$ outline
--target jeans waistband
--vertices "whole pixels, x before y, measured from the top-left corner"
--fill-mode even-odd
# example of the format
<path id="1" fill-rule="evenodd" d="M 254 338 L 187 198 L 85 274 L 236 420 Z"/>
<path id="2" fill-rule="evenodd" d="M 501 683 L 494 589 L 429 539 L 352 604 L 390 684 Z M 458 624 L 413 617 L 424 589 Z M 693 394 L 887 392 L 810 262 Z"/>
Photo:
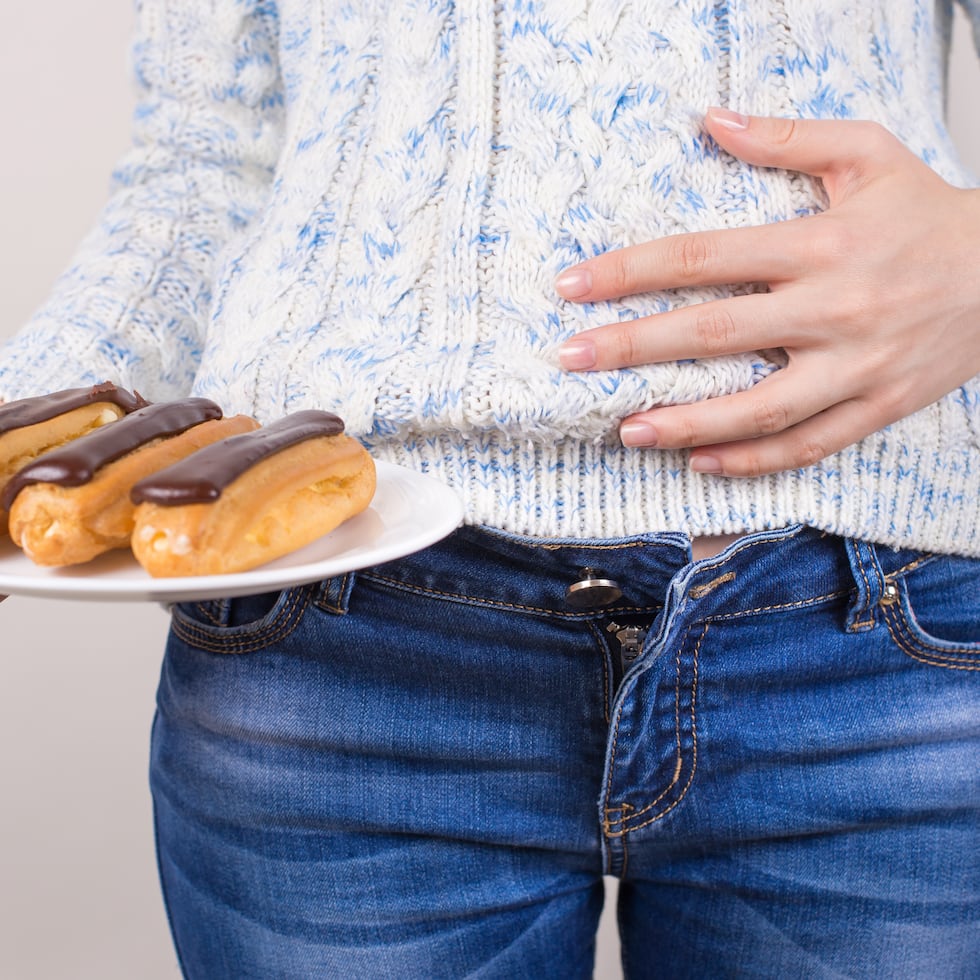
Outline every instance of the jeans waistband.
<path id="1" fill-rule="evenodd" d="M 582 541 L 528 538 L 496 530 L 468 526 L 416 555 L 357 573 L 387 587 L 533 614 L 579 619 L 616 614 L 633 615 L 656 612 L 666 604 L 669 595 L 698 603 L 698 618 L 742 616 L 851 594 L 850 629 L 871 626 L 868 614 L 889 588 L 889 578 L 932 557 L 918 551 L 897 551 L 865 542 L 837 537 L 807 527 L 797 526 L 747 535 L 717 555 L 691 563 L 688 538 L 680 534 L 656 534 L 623 539 Z M 568 589 L 588 574 L 614 582 L 622 595 L 606 605 L 580 608 L 569 602 Z"/>

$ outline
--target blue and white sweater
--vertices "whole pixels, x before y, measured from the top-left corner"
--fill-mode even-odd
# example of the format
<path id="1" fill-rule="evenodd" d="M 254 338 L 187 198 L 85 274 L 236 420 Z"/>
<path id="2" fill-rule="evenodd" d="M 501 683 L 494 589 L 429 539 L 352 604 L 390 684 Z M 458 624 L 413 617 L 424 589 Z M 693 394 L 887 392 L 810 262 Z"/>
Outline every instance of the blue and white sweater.
<path id="1" fill-rule="evenodd" d="M 468 520 L 537 536 L 619 536 L 670 529 L 694 535 L 746 531 L 798 522 L 891 545 L 980 555 L 980 380 L 812 468 L 747 481 L 692 474 L 682 452 L 623 449 L 616 422 L 635 410 L 743 390 L 777 368 L 759 354 L 579 375 L 559 371 L 555 350 L 583 328 L 728 294 L 725 288 L 680 289 L 585 307 L 560 301 L 551 286 L 558 271 L 591 255 L 673 233 L 783 221 L 821 208 L 822 189 L 808 177 L 747 166 L 722 153 L 701 131 L 702 111 L 714 104 L 753 114 L 878 120 L 955 185 L 971 186 L 943 125 L 944 75 L 952 0 L 358 0 L 140 0 L 134 62 L 140 89 L 134 148 L 119 166 L 111 199 L 47 303 L 0 354 L 0 394 L 9 399 L 109 378 L 159 400 L 195 392 L 265 421 L 308 406 L 335 410 L 378 457 L 438 475 L 466 497 Z M 980 0 L 965 0 L 974 24 L 980 26 Z"/>

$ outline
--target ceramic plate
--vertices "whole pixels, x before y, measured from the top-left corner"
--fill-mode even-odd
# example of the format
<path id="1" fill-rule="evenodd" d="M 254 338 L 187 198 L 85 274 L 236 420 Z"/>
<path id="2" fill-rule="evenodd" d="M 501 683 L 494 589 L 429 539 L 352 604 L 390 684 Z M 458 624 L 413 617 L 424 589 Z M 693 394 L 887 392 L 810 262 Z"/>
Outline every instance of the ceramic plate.
<path id="1" fill-rule="evenodd" d="M 128 551 L 111 552 L 83 565 L 57 569 L 37 567 L 6 538 L 0 544 L 0 594 L 101 601 L 116 600 L 169 602 L 263 593 L 315 581 L 405 556 L 438 541 L 460 525 L 463 515 L 462 502 L 454 491 L 436 479 L 396 465 L 378 461 L 376 494 L 368 509 L 304 548 L 253 570 L 225 575 L 154 579 L 147 574 Z"/>

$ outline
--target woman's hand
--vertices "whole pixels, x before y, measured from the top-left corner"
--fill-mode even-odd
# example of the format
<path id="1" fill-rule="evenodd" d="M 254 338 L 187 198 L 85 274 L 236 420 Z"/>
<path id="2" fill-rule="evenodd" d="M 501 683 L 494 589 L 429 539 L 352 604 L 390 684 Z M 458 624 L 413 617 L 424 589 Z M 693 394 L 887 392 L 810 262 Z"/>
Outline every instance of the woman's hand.
<path id="1" fill-rule="evenodd" d="M 591 302 L 677 287 L 746 283 L 767 284 L 769 292 L 738 296 L 582 332 L 563 345 L 560 362 L 568 370 L 606 369 L 782 347 L 789 363 L 749 390 L 688 405 L 662 407 L 632 415 L 621 423 L 620 436 L 625 445 L 693 449 L 690 464 L 697 471 L 744 477 L 808 465 L 933 402 L 980 373 L 980 191 L 952 188 L 878 124 L 846 121 L 805 121 L 741 116 L 714 108 L 706 115 L 706 129 L 723 148 L 753 165 L 801 171 L 822 178 L 830 206 L 821 214 L 765 226 L 675 236 L 605 254 L 567 270 L 556 281 L 557 292 L 570 301 Z"/>

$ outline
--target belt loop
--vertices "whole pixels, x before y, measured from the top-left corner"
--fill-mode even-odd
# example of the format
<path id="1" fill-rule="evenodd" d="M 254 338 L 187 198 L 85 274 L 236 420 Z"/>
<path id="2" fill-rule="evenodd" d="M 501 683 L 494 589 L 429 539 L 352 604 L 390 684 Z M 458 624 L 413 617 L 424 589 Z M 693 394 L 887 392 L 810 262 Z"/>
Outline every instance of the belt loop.
<path id="1" fill-rule="evenodd" d="M 856 596 L 849 608 L 846 626 L 847 632 L 861 632 L 873 629 L 876 624 L 876 611 L 883 594 L 885 578 L 873 543 L 847 538 L 844 543 L 856 589 Z"/>
<path id="2" fill-rule="evenodd" d="M 313 585 L 313 600 L 315 605 L 324 610 L 339 615 L 347 614 L 350 599 L 355 579 L 355 572 L 345 574 L 329 578 Z"/>

